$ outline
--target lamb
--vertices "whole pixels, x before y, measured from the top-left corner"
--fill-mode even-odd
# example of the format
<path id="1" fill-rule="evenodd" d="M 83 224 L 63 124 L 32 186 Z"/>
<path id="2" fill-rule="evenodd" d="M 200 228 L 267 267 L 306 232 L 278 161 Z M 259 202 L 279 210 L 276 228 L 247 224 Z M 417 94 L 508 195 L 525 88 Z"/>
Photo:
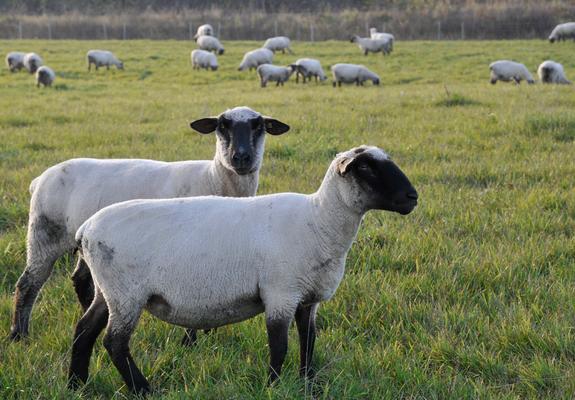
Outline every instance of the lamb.
<path id="1" fill-rule="evenodd" d="M 506 60 L 501 60 L 491 63 L 489 66 L 491 73 L 491 84 L 496 84 L 498 80 L 505 82 L 513 81 L 518 85 L 522 80 L 526 80 L 530 84 L 536 83 L 524 64 Z"/>
<path id="2" fill-rule="evenodd" d="M 265 48 L 262 48 L 254 50 L 245 53 L 241 63 L 238 68 L 239 72 L 247 69 L 252 70 L 263 64 L 271 64 L 273 60 L 274 53 L 270 50 Z"/>
<path id="3" fill-rule="evenodd" d="M 356 83 L 357 86 L 363 86 L 363 82 L 367 80 L 371 80 L 375 86 L 380 84 L 380 80 L 379 76 L 362 65 L 338 63 L 332 66 L 331 69 L 334 78 L 333 87 L 339 86 L 343 83 Z"/>
<path id="4" fill-rule="evenodd" d="M 553 30 L 548 38 L 551 43 L 553 43 L 556 41 L 560 41 L 570 39 L 575 39 L 575 22 L 567 22 L 569 23 L 558 24 Z"/>
<path id="5" fill-rule="evenodd" d="M 191 60 L 193 69 L 210 69 L 214 71 L 218 69 L 218 63 L 216 55 L 210 52 L 200 49 L 196 49 L 191 52 Z"/>
<path id="6" fill-rule="evenodd" d="M 163 321 L 196 329 L 209 329 L 245 320 L 265 311 L 270 352 L 269 383 L 279 378 L 288 347 L 288 329 L 294 316 L 300 337 L 300 374 L 310 377 L 315 335 L 315 316 L 319 303 L 333 297 L 344 275 L 346 256 L 355 238 L 364 214 L 370 210 L 385 210 L 407 215 L 417 206 L 418 194 L 406 176 L 384 151 L 376 147 L 361 146 L 339 154 L 331 164 L 318 191 L 312 194 L 283 193 L 242 199 L 217 197 L 153 200 L 134 200 L 112 205 L 98 212 L 79 228 L 76 238 L 96 283 L 96 293 L 93 303 L 77 324 L 73 343 L 68 385 L 74 389 L 87 381 L 90 356 L 96 339 L 107 324 L 104 346 L 128 387 L 134 392 L 144 394 L 150 391 L 149 383 L 136 366 L 130 353 L 129 340 L 144 309 Z"/>
<path id="7" fill-rule="evenodd" d="M 12 72 L 19 71 L 24 68 L 24 64 L 23 60 L 24 60 L 25 53 L 21 52 L 11 52 L 6 55 L 5 62 L 11 73 Z"/>
<path id="8" fill-rule="evenodd" d="M 111 65 L 115 65 L 117 69 L 122 70 L 124 69 L 124 65 L 112 52 L 104 50 L 89 50 L 86 55 L 88 64 L 88 71 L 91 71 L 91 65 L 94 64 L 96 71 L 100 68 L 98 67 L 106 66 L 106 69 L 109 70 Z"/>
<path id="9" fill-rule="evenodd" d="M 216 37 L 210 36 L 199 36 L 196 41 L 200 49 L 207 51 L 213 51 L 220 55 L 224 54 L 224 47 Z"/>
<path id="10" fill-rule="evenodd" d="M 371 39 L 382 40 L 386 41 L 389 43 L 388 48 L 389 48 L 389 52 L 393 51 L 393 46 L 395 39 L 393 34 L 381 32 L 377 32 L 377 29 L 372 27 L 371 29 L 370 27 L 370 37 Z"/>
<path id="11" fill-rule="evenodd" d="M 299 81 L 299 76 L 301 75 L 303 79 L 303 83 L 306 83 L 306 79 L 310 79 L 314 76 L 317 83 L 319 77 L 319 80 L 322 81 L 326 80 L 327 78 L 323 69 L 320 62 L 317 60 L 309 58 L 302 58 L 297 60 L 294 64 L 296 71 L 296 83 L 300 82 Z"/>
<path id="12" fill-rule="evenodd" d="M 277 37 L 273 37 L 266 40 L 263 47 L 268 49 L 275 53 L 277 51 L 282 51 L 282 54 L 285 54 L 286 49 L 289 54 L 294 54 L 290 47 L 290 38 L 283 36 L 279 36 Z"/>
<path id="13" fill-rule="evenodd" d="M 196 35 L 193 36 L 194 40 L 195 40 L 201 36 L 214 36 L 214 31 L 213 27 L 209 24 L 205 24 L 198 27 Z"/>
<path id="14" fill-rule="evenodd" d="M 277 82 L 275 86 L 283 85 L 291 76 L 295 70 L 295 66 L 291 65 L 287 67 L 271 65 L 272 64 L 262 64 L 257 68 L 257 72 L 260 77 L 261 87 L 266 87 L 268 81 Z"/>
<path id="15" fill-rule="evenodd" d="M 246 107 L 237 107 L 214 117 L 200 119 L 191 123 L 191 128 L 205 135 L 216 131 L 216 154 L 212 161 L 190 161 L 168 162 L 132 159 L 72 159 L 53 166 L 32 181 L 30 188 L 31 198 L 27 242 L 27 266 L 16 285 L 10 338 L 18 340 L 28 335 L 30 314 L 38 293 L 50 275 L 55 261 L 61 256 L 76 249 L 75 233 L 81 224 L 100 209 L 117 202 L 139 198 L 168 198 L 210 195 L 243 197 L 254 196 L 257 190 L 259 173 L 263 157 L 265 132 L 274 135 L 281 135 L 289 130 L 289 126 L 275 119 L 265 116 Z M 83 307 L 87 308 L 92 300 L 92 281 L 85 263 L 79 260 L 72 278 L 79 299 Z M 186 344 L 193 342 L 194 334 Z"/>
<path id="16" fill-rule="evenodd" d="M 50 87 L 55 79 L 56 75 L 52 69 L 46 66 L 42 66 L 37 69 L 36 74 L 36 84 L 39 88 L 41 84 L 45 87 Z"/>
<path id="17" fill-rule="evenodd" d="M 381 39 L 362 38 L 355 35 L 349 41 L 353 43 L 357 43 L 359 48 L 363 51 L 366 57 L 370 51 L 374 53 L 380 52 L 384 55 L 391 53 L 391 49 L 389 41 Z"/>
<path id="18" fill-rule="evenodd" d="M 43 65 L 43 62 L 40 56 L 35 53 L 27 53 L 26 55 L 25 53 L 23 60 L 23 64 L 27 71 L 31 74 L 35 73 L 38 68 Z"/>
<path id="19" fill-rule="evenodd" d="M 566 78 L 563 67 L 562 65 L 556 62 L 548 60 L 540 64 L 537 71 L 539 78 L 542 83 L 569 84 L 572 83 Z"/>

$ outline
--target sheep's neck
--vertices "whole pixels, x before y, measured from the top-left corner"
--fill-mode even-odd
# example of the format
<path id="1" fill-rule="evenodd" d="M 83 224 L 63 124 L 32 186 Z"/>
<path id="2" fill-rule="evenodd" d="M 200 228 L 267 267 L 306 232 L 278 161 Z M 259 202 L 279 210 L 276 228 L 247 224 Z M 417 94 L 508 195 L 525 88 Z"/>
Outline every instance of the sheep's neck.
<path id="1" fill-rule="evenodd" d="M 221 162 L 217 154 L 213 161 L 212 166 L 209 171 L 209 178 L 210 186 L 214 195 L 228 197 L 246 197 L 255 195 L 258 188 L 259 170 L 249 174 L 243 175 L 239 175 L 225 167 Z"/>

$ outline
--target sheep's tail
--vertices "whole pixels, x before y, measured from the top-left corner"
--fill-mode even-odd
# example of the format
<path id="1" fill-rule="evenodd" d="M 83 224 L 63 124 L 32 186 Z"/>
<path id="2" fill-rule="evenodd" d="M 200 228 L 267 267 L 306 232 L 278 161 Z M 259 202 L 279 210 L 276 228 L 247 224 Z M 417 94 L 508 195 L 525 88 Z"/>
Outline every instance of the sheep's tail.
<path id="1" fill-rule="evenodd" d="M 39 178 L 40 177 L 37 177 L 31 181 L 29 188 L 29 193 L 32 195 L 34 192 L 36 188 Z"/>
<path id="2" fill-rule="evenodd" d="M 83 223 L 78 229 L 75 235 L 75 240 L 78 248 L 81 253 L 81 248 L 82 241 L 85 231 L 87 228 L 89 224 L 89 220 Z"/>

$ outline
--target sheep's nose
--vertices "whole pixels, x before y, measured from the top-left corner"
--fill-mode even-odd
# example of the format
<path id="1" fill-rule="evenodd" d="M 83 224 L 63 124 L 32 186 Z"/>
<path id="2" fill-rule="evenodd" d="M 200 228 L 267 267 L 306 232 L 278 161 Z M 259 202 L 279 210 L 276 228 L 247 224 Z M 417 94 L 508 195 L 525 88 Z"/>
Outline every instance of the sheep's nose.
<path id="1" fill-rule="evenodd" d="M 234 162 L 244 165 L 250 162 L 251 161 L 251 157 L 249 153 L 245 152 L 238 152 L 233 155 L 232 158 Z"/>
<path id="2" fill-rule="evenodd" d="M 413 200 L 417 200 L 418 199 L 418 195 L 417 191 L 413 190 L 408 192 L 407 191 L 406 197 Z"/>

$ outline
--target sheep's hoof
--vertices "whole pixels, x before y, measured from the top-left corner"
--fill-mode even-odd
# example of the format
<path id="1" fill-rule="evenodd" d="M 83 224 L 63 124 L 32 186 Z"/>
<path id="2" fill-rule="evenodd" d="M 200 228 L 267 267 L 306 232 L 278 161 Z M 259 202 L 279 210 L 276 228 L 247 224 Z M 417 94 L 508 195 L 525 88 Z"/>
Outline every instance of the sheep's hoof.
<path id="1" fill-rule="evenodd" d="M 28 333 L 15 330 L 12 330 L 9 336 L 9 339 L 12 341 L 17 342 L 22 340 L 28 337 Z"/>

